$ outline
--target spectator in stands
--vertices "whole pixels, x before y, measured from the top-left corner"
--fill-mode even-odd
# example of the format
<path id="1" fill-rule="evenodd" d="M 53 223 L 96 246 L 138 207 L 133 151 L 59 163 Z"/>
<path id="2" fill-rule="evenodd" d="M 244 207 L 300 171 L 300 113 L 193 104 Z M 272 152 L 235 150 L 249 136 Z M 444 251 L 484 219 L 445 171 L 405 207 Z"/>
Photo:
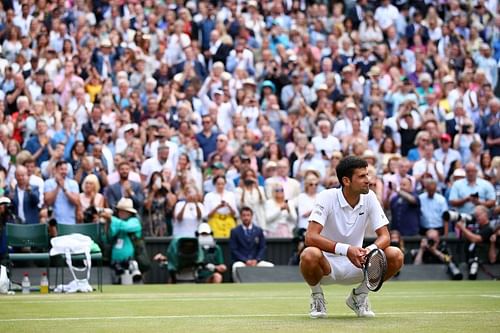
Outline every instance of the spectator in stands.
<path id="1" fill-rule="evenodd" d="M 256 174 L 254 170 L 250 168 L 242 170 L 242 178 L 239 185 L 236 189 L 236 203 L 239 209 L 243 207 L 247 207 L 251 208 L 253 213 L 254 224 L 264 229 L 266 225 L 265 212 L 265 204 L 266 198 L 263 186 L 259 186 Z"/>
<path id="2" fill-rule="evenodd" d="M 411 179 L 407 178 L 403 178 L 400 183 L 400 187 L 395 189 L 393 188 L 389 188 L 383 204 L 387 210 L 390 206 L 392 220 L 391 223 L 391 228 L 399 231 L 402 236 L 414 236 L 418 234 L 420 225 L 420 204 L 419 197 L 414 193 Z M 395 190 L 396 194 L 391 200 L 392 192 Z"/>
<path id="3" fill-rule="evenodd" d="M 77 217 L 79 222 L 88 223 L 93 223 L 98 222 L 98 210 L 106 207 L 105 197 L 100 193 L 100 186 L 98 178 L 94 174 L 90 174 L 85 177 L 82 183 L 82 191 L 79 195 L 79 204 L 78 215 Z"/>
<path id="4" fill-rule="evenodd" d="M 298 216 L 298 221 L 297 228 L 300 229 L 306 230 L 309 222 L 309 217 L 314 207 L 315 198 L 319 188 L 320 183 L 318 178 L 314 173 L 309 173 L 304 182 L 304 192 L 300 194 L 296 199 L 296 203 Z"/>
<path id="5" fill-rule="evenodd" d="M 68 164 L 64 161 L 58 161 L 56 165 L 54 177 L 47 180 L 44 185 L 44 198 L 46 206 L 53 207 L 54 217 L 58 223 L 65 224 L 73 224 L 77 223 L 77 210 L 80 204 L 79 193 L 79 187 L 77 182 L 71 179 L 67 178 L 68 170 Z"/>
<path id="6" fill-rule="evenodd" d="M 263 230 L 257 225 L 253 223 L 253 212 L 251 208 L 244 206 L 240 209 L 240 217 L 242 224 L 239 225 L 231 230 L 230 239 L 231 256 L 233 261 L 232 270 L 233 282 L 240 282 L 237 271 L 237 268 L 244 267 L 270 267 L 274 266 L 272 263 L 265 261 L 266 241 Z"/>
<path id="7" fill-rule="evenodd" d="M 207 216 L 205 207 L 201 201 L 200 196 L 194 187 L 191 186 L 187 188 L 185 200 L 180 200 L 175 204 L 174 211 L 173 227 L 172 236 L 175 237 L 193 237 L 195 234 L 198 227 Z"/>
<path id="8" fill-rule="evenodd" d="M 426 178 L 424 182 L 424 187 L 425 191 L 419 195 L 421 213 L 420 226 L 421 234 L 423 235 L 430 229 L 434 229 L 438 231 L 440 235 L 448 236 L 448 223 L 444 224 L 442 218 L 443 213 L 448 210 L 448 205 L 446 199 L 441 194 L 437 192 L 437 181 L 432 178 Z"/>
<path id="9" fill-rule="evenodd" d="M 40 167 L 43 162 L 49 160 L 50 156 L 52 153 L 52 148 L 50 144 L 50 138 L 47 133 L 48 127 L 46 121 L 42 119 L 37 121 L 37 134 L 29 139 L 26 143 L 25 147 L 33 156 L 36 161 L 37 166 Z"/>
<path id="10" fill-rule="evenodd" d="M 434 151 L 434 147 L 432 143 L 429 142 L 425 144 L 423 152 L 420 159 L 413 165 L 413 175 L 418 183 L 417 184 L 417 189 L 421 189 L 422 185 L 421 183 L 424 178 L 430 177 L 436 181 L 441 182 L 445 181 L 445 177 L 443 165 L 441 162 L 434 159 L 433 155 Z"/>
<path id="11" fill-rule="evenodd" d="M 271 198 L 273 191 L 273 185 L 277 183 L 282 185 L 284 189 L 285 193 L 285 197 L 287 200 L 291 200 L 295 198 L 299 195 L 300 191 L 300 183 L 295 179 L 288 177 L 289 173 L 289 164 L 288 159 L 284 158 L 277 163 L 277 171 L 276 175 L 271 177 L 267 178 L 265 183 L 266 195 L 267 198 Z"/>
<path id="12" fill-rule="evenodd" d="M 29 184 L 29 178 L 27 168 L 21 165 L 16 168 L 15 176 L 17 184 L 9 194 L 12 204 L 12 208 L 22 224 L 35 224 L 39 223 L 39 210 L 41 206 L 39 192 L 42 191 L 38 186 Z"/>
<path id="13" fill-rule="evenodd" d="M 437 148 L 434 152 L 434 158 L 443 164 L 443 171 L 446 179 L 448 177 L 452 163 L 457 160 L 461 161 L 461 157 L 459 152 L 451 147 L 451 137 L 448 133 L 443 133 L 440 138 L 440 148 Z"/>
<path id="14" fill-rule="evenodd" d="M 477 174 L 478 171 L 476 165 L 472 162 L 470 162 L 465 165 L 466 178 L 454 182 L 451 188 L 449 198 L 450 206 L 454 207 L 458 212 L 472 215 L 476 206 L 481 205 L 491 209 L 495 204 L 496 197 L 494 189 L 491 183 L 478 177 Z"/>
<path id="15" fill-rule="evenodd" d="M 266 237 L 291 238 L 293 234 L 293 230 L 297 225 L 297 215 L 294 200 L 289 200 L 285 199 L 284 186 L 278 183 L 274 183 L 272 189 L 272 194 L 271 198 L 267 200 L 265 205 L 266 223 Z"/>
<path id="16" fill-rule="evenodd" d="M 143 189 L 141 183 L 129 180 L 130 166 L 129 162 L 125 160 L 121 162 L 118 166 L 118 171 L 120 179 L 117 183 L 108 186 L 105 192 L 105 196 L 108 204 L 110 208 L 114 208 L 119 200 L 123 197 L 132 199 L 134 204 L 134 208 L 139 211 L 142 209 L 144 202 L 144 196 Z"/>
<path id="17" fill-rule="evenodd" d="M 230 234 L 230 230 L 236 225 L 237 209 L 236 201 L 234 193 L 226 190 L 225 187 L 227 182 L 224 176 L 219 175 L 213 178 L 213 183 L 215 190 L 206 194 L 204 200 L 204 204 L 208 217 L 208 222 L 216 238 L 228 238 Z"/>
<path id="18" fill-rule="evenodd" d="M 161 237 L 172 235 L 172 222 L 174 207 L 177 200 L 176 195 L 172 193 L 170 182 L 164 180 L 161 172 L 155 171 L 152 175 L 146 190 L 147 195 L 145 197 L 144 205 L 143 228 L 144 235 Z"/>

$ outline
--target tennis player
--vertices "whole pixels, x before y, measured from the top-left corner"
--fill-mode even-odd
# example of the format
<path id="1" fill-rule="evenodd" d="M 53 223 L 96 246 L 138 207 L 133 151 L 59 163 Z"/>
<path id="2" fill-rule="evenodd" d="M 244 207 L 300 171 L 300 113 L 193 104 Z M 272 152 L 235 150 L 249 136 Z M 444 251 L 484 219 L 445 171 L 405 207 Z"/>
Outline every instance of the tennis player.
<path id="1" fill-rule="evenodd" d="M 322 284 L 355 284 L 360 283 L 358 287 L 354 288 L 346 300 L 346 304 L 360 317 L 375 317 L 368 301 L 368 289 L 365 283 L 362 267 L 366 255 L 373 249 L 378 248 L 384 250 L 387 260 L 387 269 L 384 279 L 389 279 L 399 271 L 403 264 L 403 254 L 398 248 L 389 246 L 390 242 L 390 237 L 388 229 L 388 220 L 374 192 L 369 190 L 369 181 L 366 161 L 357 157 L 349 156 L 340 161 L 336 169 L 341 188 L 325 190 L 318 195 L 312 212 L 310 216 L 305 241 L 308 247 L 302 252 L 300 260 L 300 269 L 305 280 L 309 285 L 312 292 L 310 317 L 315 318 L 322 318 L 327 316 Z M 374 243 L 365 248 L 362 248 L 365 232 L 369 227 L 376 232 L 377 237 Z"/>

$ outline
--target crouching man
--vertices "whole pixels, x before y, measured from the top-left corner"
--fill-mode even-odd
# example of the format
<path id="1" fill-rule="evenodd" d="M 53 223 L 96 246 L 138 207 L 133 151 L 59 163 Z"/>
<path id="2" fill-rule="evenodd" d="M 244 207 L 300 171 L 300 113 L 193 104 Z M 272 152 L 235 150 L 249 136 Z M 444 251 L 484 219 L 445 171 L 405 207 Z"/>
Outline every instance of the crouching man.
<path id="1" fill-rule="evenodd" d="M 390 235 L 387 227 L 388 221 L 374 192 L 369 190 L 369 180 L 366 161 L 357 157 L 349 156 L 340 161 L 336 169 L 341 188 L 325 190 L 318 195 L 310 218 L 305 240 L 308 247 L 301 253 L 300 270 L 305 280 L 311 288 L 311 302 L 310 317 L 315 318 L 326 317 L 326 310 L 325 301 L 321 285 L 330 283 L 341 284 L 360 284 L 352 290 L 346 301 L 346 305 L 354 311 L 358 317 L 375 317 L 368 301 L 368 289 L 365 283 L 362 268 L 367 254 L 372 250 L 378 248 L 384 250 L 387 260 L 387 270 L 384 279 L 389 279 L 399 271 L 403 264 L 403 254 L 399 248 L 390 246 Z M 375 230 L 377 237 L 374 243 L 365 248 L 362 247 L 365 233 L 368 226 Z"/>

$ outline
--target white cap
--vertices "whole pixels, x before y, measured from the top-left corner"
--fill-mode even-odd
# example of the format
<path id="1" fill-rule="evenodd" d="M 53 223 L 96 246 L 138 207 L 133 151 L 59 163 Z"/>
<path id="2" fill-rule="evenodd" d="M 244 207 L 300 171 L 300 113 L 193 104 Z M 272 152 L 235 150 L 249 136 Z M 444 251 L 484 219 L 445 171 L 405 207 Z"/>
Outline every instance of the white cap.
<path id="1" fill-rule="evenodd" d="M 204 233 L 211 234 L 212 232 L 211 228 L 208 223 L 201 223 L 198 228 L 198 234 L 202 234 Z"/>

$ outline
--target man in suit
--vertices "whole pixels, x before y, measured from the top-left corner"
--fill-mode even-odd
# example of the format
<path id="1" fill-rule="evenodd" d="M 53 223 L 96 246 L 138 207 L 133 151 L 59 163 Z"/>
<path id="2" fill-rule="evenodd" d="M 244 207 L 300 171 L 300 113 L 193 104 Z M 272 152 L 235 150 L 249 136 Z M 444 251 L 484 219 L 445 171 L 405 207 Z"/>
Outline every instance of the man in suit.
<path id="1" fill-rule="evenodd" d="M 109 207 L 114 208 L 119 200 L 124 197 L 132 199 L 134 208 L 138 211 L 141 211 L 144 201 L 144 195 L 142 185 L 138 182 L 132 181 L 128 179 L 130 171 L 130 165 L 128 161 L 124 160 L 118 166 L 118 171 L 120 178 L 118 182 L 108 186 L 105 192 L 105 196 L 107 200 Z"/>
<path id="2" fill-rule="evenodd" d="M 31 186 L 29 183 L 28 171 L 26 167 L 20 165 L 16 167 L 15 176 L 17 184 L 10 194 L 10 196 L 15 213 L 23 224 L 39 224 L 39 208 L 40 199 L 38 186 Z"/>
<path id="3" fill-rule="evenodd" d="M 183 72 L 187 70 L 194 72 L 195 76 L 201 78 L 202 81 L 204 81 L 207 75 L 205 67 L 202 63 L 195 58 L 195 55 L 191 46 L 184 47 L 184 52 L 186 60 L 176 65 L 174 70 L 175 74 Z M 186 73 L 189 75 L 191 73 Z"/>
<path id="4" fill-rule="evenodd" d="M 237 268 L 244 267 L 272 267 L 275 265 L 263 260 L 265 255 L 266 245 L 263 230 L 252 222 L 253 218 L 253 212 L 251 208 L 247 207 L 242 207 L 240 211 L 240 216 L 242 224 L 232 229 L 230 236 L 230 246 L 233 263 L 232 270 L 233 282 L 239 282 L 240 280 L 237 273 Z"/>

